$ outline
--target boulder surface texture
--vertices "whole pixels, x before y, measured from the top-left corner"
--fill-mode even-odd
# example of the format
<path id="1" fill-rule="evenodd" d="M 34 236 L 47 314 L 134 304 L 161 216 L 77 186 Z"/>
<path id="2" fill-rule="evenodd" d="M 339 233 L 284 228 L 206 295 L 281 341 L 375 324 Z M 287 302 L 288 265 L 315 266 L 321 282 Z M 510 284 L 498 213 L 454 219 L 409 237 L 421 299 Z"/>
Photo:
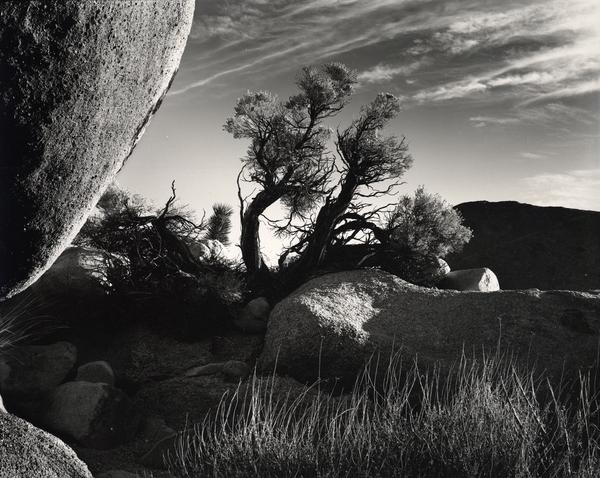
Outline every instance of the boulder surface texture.
<path id="1" fill-rule="evenodd" d="M 384 271 L 371 269 L 330 274 L 313 279 L 276 305 L 270 317 L 260 364 L 264 371 L 273 370 L 274 366 L 300 380 L 313 380 L 319 377 L 353 380 L 364 364 L 374 352 L 401 351 L 410 364 L 416 355 L 420 364 L 427 366 L 436 363 L 449 366 L 459 358 L 464 346 L 465 354 L 481 358 L 482 350 L 493 354 L 499 344 L 520 359 L 536 364 L 538 370 L 546 369 L 552 376 L 560 375 L 564 364 L 568 369 L 593 365 L 597 355 L 600 327 L 600 294 L 564 291 L 542 292 L 538 290 L 502 291 L 486 293 L 446 291 L 419 287 L 408 283 Z"/>
<path id="2" fill-rule="evenodd" d="M 0 478 L 93 478 L 87 467 L 67 445 L 57 438 L 10 414 L 0 414 Z"/>
<path id="3" fill-rule="evenodd" d="M 142 135 L 145 126 L 160 104 L 177 70 L 191 26 L 195 0 L 155 0 L 133 1 L 109 0 L 64 0 L 53 2 L 42 0 L 0 1 L 0 300 L 14 295 L 35 281 L 59 255 L 76 234 L 104 190 L 121 167 Z"/>

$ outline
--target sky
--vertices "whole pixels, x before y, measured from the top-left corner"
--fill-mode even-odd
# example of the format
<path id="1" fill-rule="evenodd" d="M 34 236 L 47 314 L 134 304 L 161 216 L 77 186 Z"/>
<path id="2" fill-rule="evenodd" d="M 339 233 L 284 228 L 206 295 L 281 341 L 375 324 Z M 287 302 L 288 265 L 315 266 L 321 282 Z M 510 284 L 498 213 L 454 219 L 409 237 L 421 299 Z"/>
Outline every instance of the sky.
<path id="1" fill-rule="evenodd" d="M 358 71 L 359 84 L 352 101 L 343 113 L 330 122 L 333 128 L 347 124 L 378 92 L 392 92 L 402 100 L 402 114 L 385 130 L 388 135 L 406 136 L 415 162 L 400 193 L 409 194 L 421 184 L 454 204 L 476 200 L 514 200 L 539 205 L 552 205 L 600 211 L 600 0 L 197 0 L 194 24 L 177 78 L 165 101 L 118 178 L 119 184 L 160 204 L 169 197 L 171 180 L 175 180 L 179 199 L 195 210 L 209 209 L 215 201 L 237 205 L 235 180 L 248 144 L 246 140 L 235 140 L 221 128 L 239 98 L 248 90 L 269 90 L 285 98 L 294 93 L 294 83 L 298 70 L 305 65 L 339 61 Z"/>

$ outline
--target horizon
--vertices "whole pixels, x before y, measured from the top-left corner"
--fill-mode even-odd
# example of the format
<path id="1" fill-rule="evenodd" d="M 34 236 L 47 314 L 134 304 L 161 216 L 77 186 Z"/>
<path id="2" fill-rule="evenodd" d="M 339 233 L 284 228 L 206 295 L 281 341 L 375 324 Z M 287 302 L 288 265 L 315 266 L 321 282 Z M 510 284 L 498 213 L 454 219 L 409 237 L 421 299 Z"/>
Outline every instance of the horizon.
<path id="1" fill-rule="evenodd" d="M 542 206 L 555 206 L 600 211 L 600 57 L 600 4 L 596 0 L 504 1 L 497 7 L 484 0 L 453 1 L 433 0 L 376 0 L 366 3 L 359 0 L 237 1 L 198 0 L 192 32 L 176 80 L 138 147 L 116 180 L 123 186 L 161 205 L 169 197 L 171 180 L 175 180 L 180 201 L 200 212 L 220 201 L 238 207 L 235 182 L 248 142 L 234 139 L 221 129 L 226 118 L 232 114 L 236 99 L 249 90 L 269 90 L 284 98 L 293 93 L 296 72 L 304 65 L 341 61 L 358 72 L 359 85 L 350 104 L 330 125 L 344 125 L 379 92 L 390 92 L 401 98 L 404 109 L 384 134 L 406 136 L 415 161 L 399 193 L 410 194 L 421 184 L 453 204 L 474 201 L 516 201 Z"/>

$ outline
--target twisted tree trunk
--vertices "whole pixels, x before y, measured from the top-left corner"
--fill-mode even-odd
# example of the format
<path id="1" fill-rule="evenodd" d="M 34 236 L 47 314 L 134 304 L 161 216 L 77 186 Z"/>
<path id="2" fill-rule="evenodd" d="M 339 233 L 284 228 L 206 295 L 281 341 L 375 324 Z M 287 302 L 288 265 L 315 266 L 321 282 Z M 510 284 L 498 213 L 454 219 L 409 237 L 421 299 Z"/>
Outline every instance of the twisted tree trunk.
<path id="1" fill-rule="evenodd" d="M 270 206 L 276 202 L 281 195 L 262 189 L 245 209 L 242 216 L 240 246 L 243 260 L 247 270 L 248 278 L 248 284 L 251 289 L 256 289 L 269 280 L 271 274 L 269 269 L 264 262 L 260 247 L 260 238 L 259 234 L 260 224 L 260 217 L 266 210 Z"/>
<path id="2" fill-rule="evenodd" d="M 302 253 L 292 272 L 294 280 L 299 281 L 303 280 L 314 271 L 322 264 L 328 248 L 331 244 L 336 226 L 341 217 L 347 210 L 351 203 L 357 189 L 359 185 L 357 177 L 352 173 L 348 173 L 344 180 L 342 187 L 338 196 L 332 200 L 328 200 L 318 213 L 312 233 L 307 246 Z"/>

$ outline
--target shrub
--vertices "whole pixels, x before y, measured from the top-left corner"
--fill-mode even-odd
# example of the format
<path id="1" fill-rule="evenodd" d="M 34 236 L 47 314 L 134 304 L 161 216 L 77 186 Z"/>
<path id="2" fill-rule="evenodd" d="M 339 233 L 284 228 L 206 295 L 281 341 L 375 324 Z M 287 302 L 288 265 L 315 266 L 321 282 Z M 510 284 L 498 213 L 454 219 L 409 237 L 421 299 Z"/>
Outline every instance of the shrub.
<path id="1" fill-rule="evenodd" d="M 472 231 L 462 224 L 463 219 L 460 213 L 438 195 L 427 193 L 423 187 L 419 187 L 413 196 L 403 196 L 395 209 L 389 216 L 387 223 L 387 228 L 390 234 L 390 241 L 399 247 L 408 251 L 414 255 L 426 257 L 436 257 L 443 258 L 453 252 L 459 252 L 472 237 Z"/>
<path id="2" fill-rule="evenodd" d="M 525 477 L 600 476 L 600 463 L 598 452 L 598 400 L 589 391 L 589 380 L 581 379 L 581 391 L 572 401 L 549 390 L 550 401 L 541 401 L 535 375 L 519 373 L 507 360 L 497 358 L 490 360 L 464 360 L 449 374 L 423 373 L 416 365 L 406 374 L 400 374 L 401 366 L 396 360 L 388 369 L 383 387 L 374 386 L 368 370 L 349 397 L 337 397 L 321 392 L 318 383 L 295 399 L 278 396 L 262 381 L 255 378 L 247 393 L 240 392 L 230 401 L 223 401 L 219 413 L 183 436 L 177 452 L 168 459 L 171 473 L 177 477 L 362 477 Z"/>
<path id="3" fill-rule="evenodd" d="M 109 188 L 99 201 L 96 214 L 87 221 L 76 240 L 77 244 L 94 248 L 102 252 L 105 259 L 104 282 L 110 297 L 117 302 L 116 307 L 128 315 L 141 316 L 146 320 L 167 318 L 181 333 L 194 335 L 206 328 L 220 327 L 220 322 L 226 322 L 231 315 L 229 309 L 242 298 L 243 284 L 239 265 L 228 259 L 211 255 L 204 257 L 198 252 L 206 249 L 202 242 L 215 238 L 227 242 L 230 225 L 231 208 L 218 204 L 208 221 L 196 221 L 188 210 L 177 205 L 174 183 L 171 196 L 162 209 L 155 209 L 147 201 L 116 186 Z"/>
<path id="4" fill-rule="evenodd" d="M 461 214 L 439 196 L 426 192 L 424 188 L 420 186 L 413 197 L 403 196 L 394 210 L 388 216 L 385 228 L 389 236 L 389 243 L 385 249 L 395 257 L 390 263 L 394 269 L 389 271 L 411 282 L 421 285 L 434 286 L 441 278 L 439 264 L 439 260 L 454 252 L 459 252 L 472 237 L 472 232 L 468 227 L 464 226 Z"/>

